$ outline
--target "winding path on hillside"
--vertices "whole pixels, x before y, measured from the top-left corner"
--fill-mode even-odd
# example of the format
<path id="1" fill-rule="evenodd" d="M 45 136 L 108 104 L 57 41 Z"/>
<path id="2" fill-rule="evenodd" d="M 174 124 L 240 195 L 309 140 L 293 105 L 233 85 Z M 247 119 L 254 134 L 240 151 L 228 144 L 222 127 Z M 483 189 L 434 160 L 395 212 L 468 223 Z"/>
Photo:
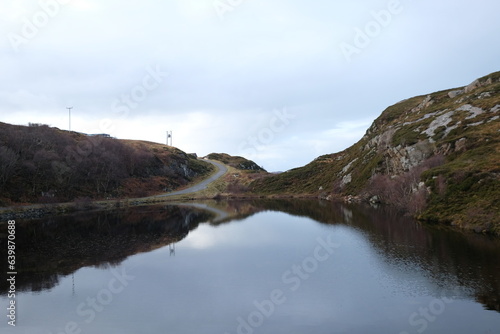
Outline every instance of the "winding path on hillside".
<path id="1" fill-rule="evenodd" d="M 202 190 L 206 189 L 208 185 L 217 180 L 221 177 L 228 171 L 227 167 L 220 163 L 212 160 L 203 159 L 203 161 L 207 162 L 215 166 L 218 170 L 217 172 L 208 178 L 197 184 L 188 188 L 181 190 L 172 192 L 165 194 L 153 196 L 156 198 L 168 197 L 172 196 L 188 194 L 194 193 Z"/>
<path id="2" fill-rule="evenodd" d="M 215 166 L 218 171 L 208 178 L 195 185 L 185 189 L 164 194 L 149 197 L 134 199 L 128 199 L 132 202 L 135 202 L 139 204 L 148 202 L 145 200 L 163 198 L 179 195 L 190 194 L 206 189 L 208 185 L 222 177 L 228 170 L 226 166 L 218 162 L 211 160 L 204 159 L 202 160 Z M 46 205 L 42 204 L 33 204 L 29 205 L 12 207 L 0 207 L 0 215 L 4 212 L 11 211 L 25 212 L 31 210 L 44 210 Z M 108 205 L 117 201 L 115 200 L 103 200 L 93 202 L 93 204 Z M 208 209 L 217 215 L 219 219 L 223 219 L 226 217 L 220 212 Z M 74 205 L 74 203 L 60 203 L 53 205 Z"/>

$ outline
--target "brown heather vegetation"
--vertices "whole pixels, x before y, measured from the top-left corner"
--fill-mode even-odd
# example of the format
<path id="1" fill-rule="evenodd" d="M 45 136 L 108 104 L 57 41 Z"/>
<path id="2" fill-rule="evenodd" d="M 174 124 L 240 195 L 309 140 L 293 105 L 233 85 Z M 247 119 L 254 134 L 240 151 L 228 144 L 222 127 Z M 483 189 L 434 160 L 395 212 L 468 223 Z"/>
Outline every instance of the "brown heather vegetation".
<path id="1" fill-rule="evenodd" d="M 423 172 L 444 164 L 445 160 L 444 156 L 440 155 L 435 155 L 417 166 L 399 175 L 375 174 L 371 179 L 366 189 L 366 197 L 377 196 L 379 201 L 383 203 L 389 203 L 398 208 L 407 211 L 413 215 L 419 214 L 425 209 L 428 197 L 428 192 L 424 182 L 421 181 Z M 445 184 L 441 183 L 440 188 L 446 188 Z"/>
<path id="2" fill-rule="evenodd" d="M 17 126 L 0 123 L 0 206 L 6 206 L 18 203 L 46 203 L 76 200 L 83 203 L 89 199 L 97 199 L 144 196 L 172 190 L 183 186 L 209 173 L 214 169 L 211 165 L 193 158 L 178 149 L 148 142 L 120 140 L 98 136 L 88 136 L 80 133 L 63 131 L 46 125 L 32 124 L 28 126 Z"/>

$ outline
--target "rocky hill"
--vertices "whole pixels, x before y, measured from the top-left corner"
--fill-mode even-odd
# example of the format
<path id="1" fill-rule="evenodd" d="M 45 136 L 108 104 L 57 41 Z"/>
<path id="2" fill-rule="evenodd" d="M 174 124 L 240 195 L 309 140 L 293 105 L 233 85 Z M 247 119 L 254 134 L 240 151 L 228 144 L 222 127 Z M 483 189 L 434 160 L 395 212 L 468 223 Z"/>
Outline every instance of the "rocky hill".
<path id="1" fill-rule="evenodd" d="M 225 153 L 212 153 L 207 156 L 208 159 L 220 161 L 221 162 L 236 169 L 248 171 L 263 172 L 267 172 L 263 168 L 256 164 L 255 162 L 239 156 L 232 156 Z"/>
<path id="2" fill-rule="evenodd" d="M 386 109 L 373 123 L 361 140 L 343 152 L 322 156 L 303 167 L 255 181 L 251 186 L 252 191 L 259 194 L 317 194 L 325 198 L 342 196 L 354 200 L 366 200 L 374 203 L 383 202 L 397 206 L 425 221 L 446 223 L 477 231 L 500 234 L 500 71 L 474 81 L 468 86 L 415 97 L 400 102 Z"/>
<path id="3" fill-rule="evenodd" d="M 64 131 L 44 125 L 17 126 L 0 123 L 0 206 L 6 206 L 17 203 L 47 203 L 68 201 L 78 199 L 95 199 L 129 197 L 138 197 L 173 190 L 204 176 L 213 170 L 212 165 L 198 160 L 175 148 L 151 142 L 120 140 L 99 135 L 94 136 Z"/>

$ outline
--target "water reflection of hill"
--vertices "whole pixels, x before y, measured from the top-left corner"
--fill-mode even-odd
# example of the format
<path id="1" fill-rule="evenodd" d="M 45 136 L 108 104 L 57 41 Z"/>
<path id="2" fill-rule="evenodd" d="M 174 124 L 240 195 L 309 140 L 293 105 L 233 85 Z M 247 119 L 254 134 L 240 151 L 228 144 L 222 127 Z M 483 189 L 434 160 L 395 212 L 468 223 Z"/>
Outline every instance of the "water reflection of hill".
<path id="1" fill-rule="evenodd" d="M 359 205 L 348 205 L 341 203 L 319 202 L 315 200 L 301 201 L 278 200 L 276 201 L 266 201 L 259 205 L 262 208 L 284 212 L 298 216 L 308 217 L 324 224 L 345 224 L 362 231 L 379 253 L 389 265 L 400 266 L 411 262 L 425 271 L 427 276 L 435 282 L 436 286 L 445 286 L 444 280 L 452 279 L 467 290 L 473 293 L 477 301 L 483 304 L 487 309 L 500 311 L 500 239 L 476 234 L 467 233 L 420 224 L 411 218 L 400 215 L 397 211 L 386 208 L 375 209 Z"/>
<path id="2" fill-rule="evenodd" d="M 142 252 L 147 252 L 181 240 L 202 222 L 210 222 L 215 225 L 230 223 L 263 211 L 278 211 L 309 218 L 321 223 L 331 225 L 347 225 L 361 232 L 376 250 L 387 265 L 399 268 L 409 263 L 418 266 L 437 287 L 445 286 L 446 280 L 452 280 L 469 291 L 488 309 L 500 311 L 500 240 L 483 236 L 422 225 L 389 209 L 382 208 L 377 210 L 368 207 L 310 200 L 253 200 L 249 201 L 234 201 L 206 202 L 217 211 L 225 211 L 228 215 L 222 220 L 215 218 L 214 214 L 192 206 L 143 207 L 113 212 L 88 213 L 65 217 L 55 217 L 29 222 L 17 222 L 18 291 L 39 291 L 51 288 L 58 284 L 60 278 L 86 266 L 106 266 L 118 264 L 129 256 Z M 1 253 L 5 250 L 4 238 L 0 238 Z M 2 294 L 7 290 L 3 279 L 0 285 Z M 0 225 L 0 234 L 5 233 L 6 225 Z"/>
<path id="3" fill-rule="evenodd" d="M 103 267 L 117 265 L 129 256 L 139 253 L 153 250 L 181 240 L 193 229 L 201 223 L 209 220 L 213 217 L 211 213 L 196 209 L 171 206 L 167 207 L 143 207 L 113 212 L 81 213 L 77 215 L 50 218 L 26 222 L 18 221 L 16 225 L 17 267 L 17 291 L 40 291 L 57 286 L 60 277 L 68 275 L 83 267 L 90 266 Z M 0 283 L 0 290 L 4 295 L 6 290 L 5 280 Z M 0 233 L 6 233 L 6 226 L 1 225 Z M 8 247 L 1 243 L 2 251 Z"/>
<path id="4" fill-rule="evenodd" d="M 226 220 L 225 223 L 263 211 L 275 211 L 284 212 L 295 216 L 306 217 L 321 223 L 332 225 L 337 224 L 348 225 L 362 232 L 389 266 L 401 267 L 409 263 L 420 268 L 434 282 L 436 287 L 446 286 L 446 280 L 452 280 L 474 295 L 477 301 L 483 304 L 487 309 L 500 311 L 500 239 L 436 226 L 423 225 L 393 209 L 385 207 L 377 209 L 361 205 L 330 202 L 314 200 L 259 199 L 257 200 L 243 201 L 213 202 L 209 204 L 229 212 L 231 218 Z"/>

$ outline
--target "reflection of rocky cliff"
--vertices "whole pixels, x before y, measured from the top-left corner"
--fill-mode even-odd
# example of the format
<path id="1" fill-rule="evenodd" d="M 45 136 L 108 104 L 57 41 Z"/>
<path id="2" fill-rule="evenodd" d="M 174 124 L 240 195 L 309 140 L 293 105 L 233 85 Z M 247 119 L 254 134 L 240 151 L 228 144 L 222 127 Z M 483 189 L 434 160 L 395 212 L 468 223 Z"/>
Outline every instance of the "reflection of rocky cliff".
<path id="1" fill-rule="evenodd" d="M 487 309 L 500 311 L 500 239 L 471 233 L 463 233 L 444 228 L 422 225 L 408 217 L 402 216 L 396 211 L 389 208 L 381 208 L 377 210 L 361 205 L 347 205 L 343 203 L 334 203 L 311 200 L 292 201 L 288 200 L 273 200 L 254 204 L 264 209 L 285 212 L 293 215 L 308 217 L 325 224 L 339 224 L 348 225 L 362 231 L 389 265 L 399 266 L 405 263 L 415 263 L 425 271 L 427 276 L 436 283 L 437 287 L 446 285 L 443 280 L 452 279 L 468 291 L 473 291 L 477 301 L 483 304 Z"/>
<path id="2" fill-rule="evenodd" d="M 283 212 L 296 216 L 307 217 L 324 224 L 337 224 L 348 225 L 363 232 L 377 250 L 389 265 L 398 266 L 402 263 L 417 263 L 438 287 L 446 285 L 444 279 L 453 279 L 467 291 L 473 291 L 476 300 L 484 305 L 487 309 L 500 311 L 500 239 L 483 235 L 459 232 L 448 228 L 423 225 L 393 209 L 388 207 L 382 207 L 376 210 L 368 206 L 315 200 L 263 199 L 246 201 L 233 201 L 213 203 L 231 213 L 235 217 L 247 217 L 253 214 L 267 210 Z"/>
<path id="3" fill-rule="evenodd" d="M 85 213 L 73 216 L 55 217 L 29 222 L 18 222 L 16 227 L 17 265 L 17 291 L 39 291 L 51 288 L 58 284 L 60 276 L 66 276 L 83 267 L 116 265 L 131 255 L 160 248 L 183 239 L 189 232 L 200 224 L 212 218 L 212 214 L 199 210 L 171 206 L 167 207 L 138 207 L 116 212 Z M 6 289 L 5 280 L 0 283 L 0 293 L 5 294 Z M 0 247 L 6 250 L 5 238 L 1 238 Z M 1 225 L 0 234 L 6 233 L 6 225 Z"/>
<path id="4" fill-rule="evenodd" d="M 364 206 L 313 200 L 254 200 L 250 201 L 211 201 L 206 203 L 213 207 L 226 212 L 229 216 L 220 222 L 207 212 L 190 206 L 138 207 L 116 212 L 88 213 L 75 216 L 51 218 L 29 222 L 17 222 L 18 291 L 39 291 L 51 288 L 58 284 L 60 276 L 68 275 L 85 266 L 105 266 L 118 264 L 130 255 L 153 250 L 181 240 L 202 222 L 216 221 L 215 225 L 230 223 L 263 211 L 278 211 L 297 216 L 307 217 L 324 224 L 347 225 L 363 233 L 387 264 L 398 268 L 408 263 L 416 264 L 437 287 L 446 286 L 447 280 L 451 280 L 473 294 L 488 309 L 500 311 L 500 240 L 481 235 L 458 232 L 420 224 L 387 208 L 374 209 Z M 0 293 L 5 293 L 5 279 L 0 282 Z M 5 250 L 5 238 L 0 238 L 1 253 Z M 0 225 L 0 234 L 5 233 L 6 225 Z"/>

